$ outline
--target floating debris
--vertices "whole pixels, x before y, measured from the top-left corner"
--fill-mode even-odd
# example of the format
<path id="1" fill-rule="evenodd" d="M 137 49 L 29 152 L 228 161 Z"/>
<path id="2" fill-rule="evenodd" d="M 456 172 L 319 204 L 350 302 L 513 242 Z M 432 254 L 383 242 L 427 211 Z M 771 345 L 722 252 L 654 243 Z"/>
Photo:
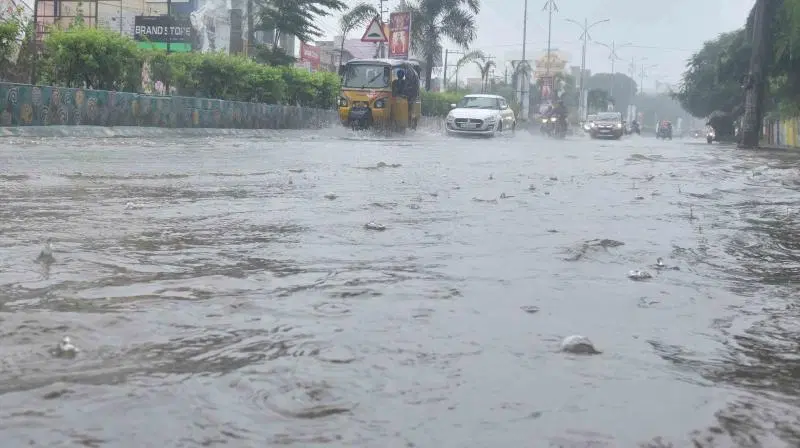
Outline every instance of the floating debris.
<path id="1" fill-rule="evenodd" d="M 59 357 L 71 358 L 76 356 L 80 350 L 76 346 L 72 344 L 70 339 L 68 336 L 64 336 L 61 342 L 57 346 L 54 351 L 54 354 Z"/>
<path id="2" fill-rule="evenodd" d="M 562 342 L 560 348 L 562 352 L 576 354 L 585 354 L 592 355 L 601 353 L 587 337 L 579 335 L 572 335 L 565 338 Z"/>
<path id="3" fill-rule="evenodd" d="M 671 267 L 664 264 L 662 257 L 658 257 L 656 263 L 655 268 L 659 270 L 671 270 L 678 271 L 681 269 L 677 266 L 673 266 Z"/>
<path id="4" fill-rule="evenodd" d="M 637 270 L 632 270 L 628 272 L 628 277 L 632 280 L 638 281 L 650 279 L 653 278 L 651 274 L 645 271 Z"/>
<path id="5" fill-rule="evenodd" d="M 338 198 L 338 197 L 336 194 L 332 193 L 328 193 L 323 197 L 329 200 L 334 200 Z"/>
<path id="6" fill-rule="evenodd" d="M 382 231 L 386 230 L 386 226 L 385 225 L 373 222 L 370 222 L 364 225 L 365 229 L 369 230 L 378 231 Z"/>
<path id="7" fill-rule="evenodd" d="M 511 196 L 501 192 L 500 199 L 509 199 L 514 197 L 515 196 Z"/>
<path id="8" fill-rule="evenodd" d="M 495 199 L 490 199 L 490 200 L 474 197 L 472 200 L 475 202 L 488 203 L 497 204 L 499 200 Z"/>
<path id="9" fill-rule="evenodd" d="M 528 190 L 531 191 L 536 191 L 536 186 L 532 184 L 530 186 L 529 184 Z"/>
<path id="10" fill-rule="evenodd" d="M 539 312 L 540 311 L 539 307 L 533 306 L 522 306 L 521 309 L 525 312 L 529 314 L 534 314 Z"/>
<path id="11" fill-rule="evenodd" d="M 128 202 L 125 207 L 126 211 L 127 210 L 141 209 L 145 207 L 144 206 L 143 204 L 139 204 L 131 202 Z"/>

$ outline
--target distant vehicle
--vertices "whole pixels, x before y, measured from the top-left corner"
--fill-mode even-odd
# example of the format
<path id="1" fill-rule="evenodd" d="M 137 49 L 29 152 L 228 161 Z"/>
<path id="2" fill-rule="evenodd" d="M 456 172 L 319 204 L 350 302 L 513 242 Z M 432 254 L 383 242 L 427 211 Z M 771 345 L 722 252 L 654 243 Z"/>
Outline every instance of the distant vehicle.
<path id="1" fill-rule="evenodd" d="M 716 140 L 716 136 L 714 128 L 710 126 L 707 126 L 706 131 L 706 139 L 708 144 L 712 143 Z"/>
<path id="2" fill-rule="evenodd" d="M 658 139 L 667 139 L 672 140 L 672 122 L 665 120 L 659 123 L 657 130 L 656 135 Z"/>
<path id="3" fill-rule="evenodd" d="M 699 130 L 693 130 L 691 133 L 691 137 L 694 138 L 702 138 L 705 133 L 703 131 Z"/>
<path id="4" fill-rule="evenodd" d="M 625 131 L 623 126 L 622 117 L 620 112 L 604 112 L 597 114 L 596 120 L 590 125 L 590 135 L 592 139 L 605 138 L 621 139 Z"/>
<path id="5" fill-rule="evenodd" d="M 451 104 L 451 110 L 446 119 L 446 131 L 448 135 L 473 135 L 494 136 L 498 133 L 507 130 L 514 132 L 516 127 L 516 118 L 513 111 L 502 96 L 486 94 L 472 94 L 464 96 L 457 104 Z"/>

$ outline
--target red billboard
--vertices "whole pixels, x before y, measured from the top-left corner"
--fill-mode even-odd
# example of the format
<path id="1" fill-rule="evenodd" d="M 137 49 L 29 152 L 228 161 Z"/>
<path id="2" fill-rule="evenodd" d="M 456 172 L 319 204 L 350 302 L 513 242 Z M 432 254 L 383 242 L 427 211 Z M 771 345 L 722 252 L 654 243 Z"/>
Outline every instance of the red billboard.
<path id="1" fill-rule="evenodd" d="M 389 57 L 399 59 L 408 59 L 410 50 L 411 28 L 411 12 L 397 12 L 390 15 L 389 26 L 390 31 L 389 42 Z"/>
<path id="2" fill-rule="evenodd" d="M 306 62 L 310 64 L 311 68 L 315 70 L 319 69 L 321 57 L 320 56 L 320 48 L 303 42 L 300 48 L 300 58 L 302 62 Z"/>

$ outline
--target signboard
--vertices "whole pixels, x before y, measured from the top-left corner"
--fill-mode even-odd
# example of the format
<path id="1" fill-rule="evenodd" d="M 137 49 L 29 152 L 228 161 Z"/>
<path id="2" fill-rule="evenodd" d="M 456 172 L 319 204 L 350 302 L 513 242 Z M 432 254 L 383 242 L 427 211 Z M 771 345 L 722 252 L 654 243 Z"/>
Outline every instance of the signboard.
<path id="1" fill-rule="evenodd" d="M 308 62 L 311 68 L 315 70 L 319 69 L 321 57 L 320 54 L 320 48 L 316 46 L 310 45 L 302 41 L 300 48 L 300 60 L 304 62 Z"/>
<path id="2" fill-rule="evenodd" d="M 372 42 L 376 43 L 383 42 L 387 42 L 388 40 L 380 19 L 379 17 L 375 17 L 367 28 L 364 34 L 361 39 L 361 41 L 366 42 Z"/>
<path id="3" fill-rule="evenodd" d="M 389 23 L 390 31 L 389 57 L 399 59 L 408 59 L 410 50 L 411 28 L 411 12 L 397 12 L 391 14 Z"/>
<path id="4" fill-rule="evenodd" d="M 137 41 L 140 48 L 145 48 L 166 49 L 169 41 L 171 51 L 178 52 L 188 52 L 192 51 L 192 29 L 189 18 L 161 16 L 136 16 L 134 26 L 134 39 Z"/>

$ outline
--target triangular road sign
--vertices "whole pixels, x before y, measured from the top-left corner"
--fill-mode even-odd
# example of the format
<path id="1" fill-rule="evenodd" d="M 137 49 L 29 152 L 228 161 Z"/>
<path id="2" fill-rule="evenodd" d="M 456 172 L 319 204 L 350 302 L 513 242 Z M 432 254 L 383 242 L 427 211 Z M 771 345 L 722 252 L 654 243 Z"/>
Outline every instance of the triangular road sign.
<path id="1" fill-rule="evenodd" d="M 367 42 L 388 42 L 388 39 L 380 21 L 379 17 L 375 17 L 367 28 L 366 31 L 360 41 Z"/>

